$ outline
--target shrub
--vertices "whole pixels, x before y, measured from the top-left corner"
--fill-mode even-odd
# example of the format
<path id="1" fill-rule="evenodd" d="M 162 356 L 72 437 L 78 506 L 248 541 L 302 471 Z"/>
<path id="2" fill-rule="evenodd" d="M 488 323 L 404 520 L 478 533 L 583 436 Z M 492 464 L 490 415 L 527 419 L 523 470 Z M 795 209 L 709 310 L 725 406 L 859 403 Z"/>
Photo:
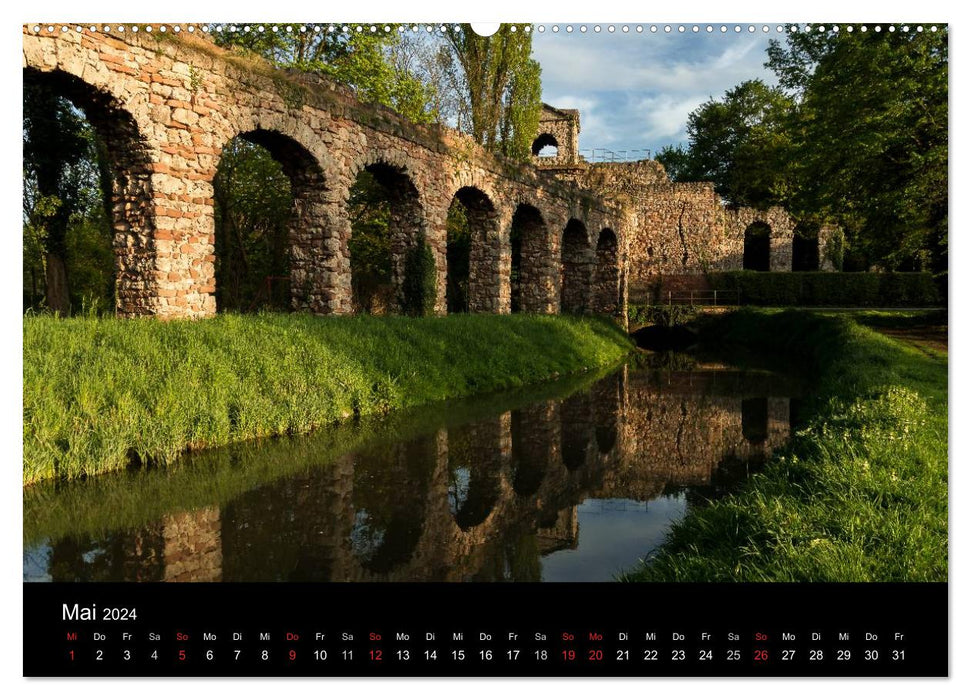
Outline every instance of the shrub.
<path id="1" fill-rule="evenodd" d="M 422 232 L 414 244 L 407 252 L 405 258 L 401 305 L 403 313 L 412 316 L 426 316 L 434 313 L 437 287 L 437 276 L 434 256 Z"/>
<path id="2" fill-rule="evenodd" d="M 736 271 L 709 274 L 709 281 L 714 289 L 738 292 L 739 304 L 770 306 L 845 306 L 877 307 L 932 306 L 941 304 L 946 297 L 940 294 L 939 285 L 930 273 L 855 273 L 833 272 L 770 272 Z"/>

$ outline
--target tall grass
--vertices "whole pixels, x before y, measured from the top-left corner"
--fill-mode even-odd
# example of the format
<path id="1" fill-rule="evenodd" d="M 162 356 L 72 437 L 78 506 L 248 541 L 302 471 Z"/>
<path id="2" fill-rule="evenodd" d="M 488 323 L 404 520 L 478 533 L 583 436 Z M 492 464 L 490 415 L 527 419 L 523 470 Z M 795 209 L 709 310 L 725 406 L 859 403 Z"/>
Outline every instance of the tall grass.
<path id="1" fill-rule="evenodd" d="M 201 321 L 161 321 L 145 319 L 27 317 L 24 322 L 24 484 L 48 478 L 70 478 L 122 469 L 133 463 L 167 464 L 187 449 L 221 446 L 257 437 L 306 433 L 325 424 L 475 393 L 507 389 L 615 362 L 632 350 L 630 342 L 617 326 L 605 319 L 540 316 L 452 316 L 440 318 L 362 317 L 323 318 L 306 315 L 263 314 L 254 316 L 224 315 Z"/>
<path id="2" fill-rule="evenodd" d="M 816 394 L 809 408 L 810 420 L 785 450 L 774 454 L 763 472 L 751 478 L 740 492 L 690 512 L 671 532 L 667 542 L 639 567 L 621 578 L 630 581 L 947 581 L 948 518 L 947 411 L 947 358 L 912 348 L 867 329 L 849 317 L 831 317 L 798 312 L 764 313 L 747 311 L 712 320 L 704 333 L 722 343 L 790 358 L 792 365 L 805 367 L 816 379 Z"/>

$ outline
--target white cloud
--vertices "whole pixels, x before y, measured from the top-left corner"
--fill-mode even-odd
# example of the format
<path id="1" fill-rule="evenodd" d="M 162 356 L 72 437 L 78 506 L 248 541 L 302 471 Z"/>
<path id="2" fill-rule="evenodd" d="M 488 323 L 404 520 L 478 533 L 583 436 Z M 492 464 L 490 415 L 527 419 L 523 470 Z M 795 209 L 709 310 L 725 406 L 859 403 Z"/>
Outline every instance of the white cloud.
<path id="1" fill-rule="evenodd" d="M 535 35 L 534 56 L 541 63 L 544 101 L 559 107 L 580 109 L 581 115 L 581 148 L 602 147 L 615 149 L 648 148 L 655 150 L 669 143 L 684 141 L 688 114 L 710 97 L 717 97 L 744 80 L 756 78 L 774 82 L 772 74 L 763 67 L 768 39 L 765 35 L 720 35 L 579 34 Z"/>

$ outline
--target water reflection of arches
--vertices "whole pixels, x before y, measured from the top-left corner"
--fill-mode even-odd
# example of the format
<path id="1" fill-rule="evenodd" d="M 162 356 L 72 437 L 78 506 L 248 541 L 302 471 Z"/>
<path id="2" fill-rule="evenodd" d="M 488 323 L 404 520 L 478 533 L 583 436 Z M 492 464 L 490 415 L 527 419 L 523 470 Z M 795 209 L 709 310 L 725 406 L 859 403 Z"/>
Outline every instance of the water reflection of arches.
<path id="1" fill-rule="evenodd" d="M 501 487 L 501 470 L 503 463 L 503 449 L 500 432 L 503 425 L 498 421 L 484 421 L 448 430 L 448 464 L 449 482 L 448 491 L 449 509 L 458 527 L 464 531 L 483 523 L 493 511 L 499 498 Z"/>
<path id="2" fill-rule="evenodd" d="M 585 392 L 578 392 L 564 399 L 560 405 L 561 427 L 561 455 L 564 466 L 571 472 L 579 470 L 587 465 L 589 457 L 589 452 L 593 439 L 593 412 L 591 399 L 589 394 Z"/>
<path id="3" fill-rule="evenodd" d="M 745 230 L 744 236 L 743 269 L 747 270 L 764 271 L 770 271 L 771 231 L 770 226 L 764 222 L 756 221 L 749 225 Z"/>
<path id="4" fill-rule="evenodd" d="M 557 437 L 553 420 L 554 403 L 546 402 L 512 412 L 511 426 L 512 448 L 512 462 L 511 466 L 513 491 L 520 497 L 528 497 L 536 494 L 551 467 L 554 450 L 553 442 Z"/>
<path id="5" fill-rule="evenodd" d="M 620 423 L 624 414 L 626 398 L 626 383 L 627 367 L 622 367 L 619 371 L 596 382 L 591 389 L 595 427 L 594 432 L 598 452 L 602 455 L 609 455 L 617 446 Z"/>
<path id="6" fill-rule="evenodd" d="M 426 502 L 430 476 L 436 465 L 437 445 L 434 435 L 427 435 L 403 444 L 361 455 L 355 466 L 353 498 L 354 510 L 353 527 L 349 536 L 352 552 L 364 568 L 374 573 L 386 574 L 411 559 L 424 528 Z"/>

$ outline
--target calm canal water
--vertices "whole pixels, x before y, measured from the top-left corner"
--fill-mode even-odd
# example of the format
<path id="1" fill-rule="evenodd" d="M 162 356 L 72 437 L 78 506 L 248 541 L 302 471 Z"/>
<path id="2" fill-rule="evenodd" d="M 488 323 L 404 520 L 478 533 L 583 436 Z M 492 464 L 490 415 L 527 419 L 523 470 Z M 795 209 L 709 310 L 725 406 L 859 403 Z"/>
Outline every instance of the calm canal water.
<path id="1" fill-rule="evenodd" d="M 266 441 L 193 455 L 172 468 L 90 478 L 83 483 L 25 489 L 24 581 L 604 581 L 649 555 L 686 510 L 732 488 L 787 439 L 798 408 L 799 385 L 783 376 L 708 365 L 677 371 L 625 366 L 607 376 L 575 378 L 525 391 L 445 404 L 387 418 L 326 430 L 309 437 Z"/>

